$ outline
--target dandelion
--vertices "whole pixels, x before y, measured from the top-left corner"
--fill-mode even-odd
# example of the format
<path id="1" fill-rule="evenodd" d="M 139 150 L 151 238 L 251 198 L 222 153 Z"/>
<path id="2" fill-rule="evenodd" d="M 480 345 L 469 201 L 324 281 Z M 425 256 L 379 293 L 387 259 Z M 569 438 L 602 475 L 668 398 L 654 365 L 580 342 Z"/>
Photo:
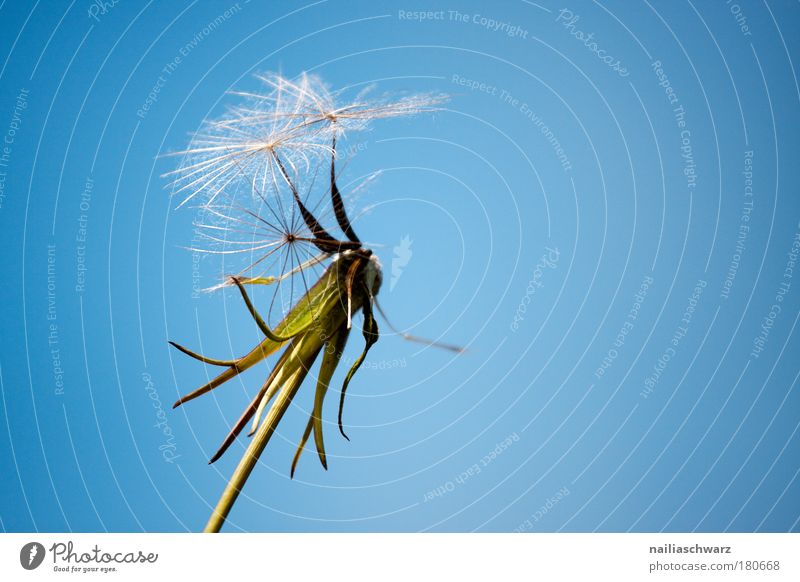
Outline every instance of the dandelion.
<path id="1" fill-rule="evenodd" d="M 210 391 L 282 349 L 277 363 L 209 462 L 217 461 L 249 424 L 251 440 L 204 530 L 219 531 L 250 473 L 316 360 L 321 356 L 312 411 L 291 464 L 292 477 L 301 454 L 312 437 L 321 465 L 328 469 L 321 424 L 323 402 L 350 335 L 355 313 L 362 312 L 364 348 L 344 377 L 339 399 L 338 426 L 345 439 L 342 418 L 347 387 L 380 335 L 375 312 L 383 314 L 375 298 L 383 282 L 380 261 L 358 238 L 348 217 L 336 177 L 337 141 L 344 133 L 365 129 L 372 120 L 413 114 L 432 109 L 444 99 L 440 96 L 426 95 L 393 99 L 370 98 L 367 90 L 345 104 L 316 76 L 304 74 L 292 81 L 277 75 L 259 76 L 266 89 L 264 93 L 235 92 L 242 102 L 220 119 L 206 124 L 184 152 L 181 167 L 167 174 L 182 206 L 190 202 L 199 205 L 203 219 L 195 224 L 208 247 L 191 249 L 224 256 L 246 256 L 245 266 L 212 289 L 235 286 L 264 339 L 246 355 L 230 361 L 209 358 L 171 341 L 176 349 L 204 363 L 224 369 L 208 383 L 177 400 L 176 407 Z M 246 285 L 271 286 L 275 291 L 265 320 L 248 295 Z M 315 204 L 308 202 L 320 168 L 330 165 L 325 195 Z M 334 236 L 323 224 L 331 215 L 344 236 Z M 460 352 L 456 346 L 437 344 L 406 334 L 400 336 Z M 276 298 L 288 295 L 288 309 Z M 271 325 L 276 305 L 279 314 L 276 325 Z M 316 273 L 317 281 L 309 286 L 309 274 Z"/>

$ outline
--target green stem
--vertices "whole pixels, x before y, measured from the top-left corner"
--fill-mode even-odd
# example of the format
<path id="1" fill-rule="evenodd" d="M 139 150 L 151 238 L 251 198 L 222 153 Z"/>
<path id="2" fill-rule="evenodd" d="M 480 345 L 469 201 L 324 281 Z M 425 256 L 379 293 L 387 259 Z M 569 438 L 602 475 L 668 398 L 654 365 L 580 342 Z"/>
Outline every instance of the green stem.
<path id="1" fill-rule="evenodd" d="M 281 419 L 299 388 L 308 370 L 305 366 L 300 366 L 286 383 L 253 437 L 206 525 L 204 533 L 215 533 L 219 532 L 240 492 Z"/>

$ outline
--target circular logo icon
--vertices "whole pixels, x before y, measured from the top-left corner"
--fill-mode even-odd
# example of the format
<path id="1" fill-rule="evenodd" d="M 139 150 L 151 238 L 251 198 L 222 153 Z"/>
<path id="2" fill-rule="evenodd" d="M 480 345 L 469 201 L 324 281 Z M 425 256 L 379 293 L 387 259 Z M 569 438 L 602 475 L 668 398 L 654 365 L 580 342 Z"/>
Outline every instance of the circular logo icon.
<path id="1" fill-rule="evenodd" d="M 20 552 L 20 562 L 23 568 L 27 570 L 33 570 L 41 565 L 45 557 L 45 549 L 43 545 L 37 542 L 30 542 L 23 546 Z"/>

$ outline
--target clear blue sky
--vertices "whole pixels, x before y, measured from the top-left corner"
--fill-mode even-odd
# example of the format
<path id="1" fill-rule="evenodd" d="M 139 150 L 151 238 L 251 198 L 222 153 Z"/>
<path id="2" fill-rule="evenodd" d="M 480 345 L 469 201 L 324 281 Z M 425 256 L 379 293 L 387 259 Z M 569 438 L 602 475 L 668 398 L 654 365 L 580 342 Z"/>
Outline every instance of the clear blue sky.
<path id="1" fill-rule="evenodd" d="M 797 531 L 800 485 L 798 315 L 800 276 L 795 263 L 800 218 L 798 160 L 800 91 L 793 65 L 799 62 L 797 3 L 576 2 L 571 6 L 520 1 L 400 4 L 385 2 L 248 3 L 240 2 L 1 3 L 0 33 L 0 220 L 5 278 L 1 287 L 0 518 L 5 531 L 179 531 L 200 530 L 246 444 L 242 439 L 213 467 L 206 462 L 269 371 L 265 365 L 178 411 L 170 408 L 176 397 L 200 385 L 212 371 L 168 348 L 168 338 L 223 359 L 244 353 L 259 335 L 235 294 L 194 294 L 193 287 L 214 284 L 219 264 L 183 250 L 191 244 L 193 211 L 176 207 L 159 175 L 175 167 L 163 154 L 181 149 L 204 118 L 223 114 L 230 89 L 253 90 L 257 71 L 316 72 L 337 89 L 375 82 L 381 92 L 448 92 L 451 101 L 437 114 L 382 122 L 348 141 L 352 153 L 339 181 L 346 193 L 376 169 L 384 172 L 353 202 L 358 233 L 381 257 L 387 278 L 380 296 L 394 323 L 414 333 L 469 346 L 463 356 L 404 342 L 387 331 L 352 384 L 346 414 L 350 443 L 335 428 L 336 392 L 325 405 L 329 471 L 307 451 L 292 482 L 287 474 L 313 393 L 306 385 L 234 509 L 227 529 L 275 531 Z M 411 242 L 407 265 L 394 250 L 407 237 Z M 361 337 L 354 337 L 347 357 L 357 356 Z"/>

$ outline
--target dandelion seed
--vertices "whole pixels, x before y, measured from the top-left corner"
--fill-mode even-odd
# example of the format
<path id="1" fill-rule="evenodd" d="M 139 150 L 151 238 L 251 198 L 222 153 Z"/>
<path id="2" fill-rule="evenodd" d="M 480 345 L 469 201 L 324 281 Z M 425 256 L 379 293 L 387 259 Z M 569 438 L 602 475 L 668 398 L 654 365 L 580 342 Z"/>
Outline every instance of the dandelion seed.
<path id="1" fill-rule="evenodd" d="M 179 207 L 191 202 L 199 206 L 203 219 L 195 223 L 199 239 L 210 245 L 203 251 L 225 257 L 247 256 L 244 266 L 211 290 L 235 286 L 264 339 L 246 355 L 232 360 L 211 359 L 170 341 L 178 350 L 204 363 L 225 368 L 216 378 L 178 400 L 175 407 L 210 391 L 282 349 L 281 355 L 250 405 L 240 417 L 210 462 L 216 461 L 250 423 L 252 440 L 206 526 L 206 531 L 218 531 L 266 445 L 318 355 L 323 352 L 312 412 L 291 465 L 291 475 L 312 433 L 321 464 L 327 469 L 321 418 L 323 400 L 344 351 L 355 314 L 362 311 L 365 347 L 344 378 L 340 397 L 338 423 L 344 437 L 342 418 L 346 389 L 380 334 L 373 310 L 382 281 L 381 266 L 376 256 L 361 243 L 350 222 L 336 178 L 337 142 L 345 132 L 362 130 L 373 120 L 425 112 L 443 101 L 441 96 L 413 96 L 395 100 L 369 99 L 366 90 L 344 105 L 337 104 L 341 94 L 332 93 L 318 77 L 304 74 L 293 81 L 276 75 L 259 76 L 267 92 L 234 92 L 244 102 L 230 109 L 222 119 L 206 123 L 187 150 L 174 154 L 184 156 L 181 167 L 166 174 L 176 195 L 182 197 Z M 276 289 L 264 320 L 245 288 L 264 286 Z M 310 201 L 320 167 L 329 165 L 327 193 L 314 205 Z M 271 326 L 274 305 L 288 285 L 289 306 Z M 337 237 L 326 227 L 331 214 L 344 237 Z M 309 286 L 308 279 L 317 269 L 317 281 Z M 320 208 L 329 197 L 330 209 Z"/>

